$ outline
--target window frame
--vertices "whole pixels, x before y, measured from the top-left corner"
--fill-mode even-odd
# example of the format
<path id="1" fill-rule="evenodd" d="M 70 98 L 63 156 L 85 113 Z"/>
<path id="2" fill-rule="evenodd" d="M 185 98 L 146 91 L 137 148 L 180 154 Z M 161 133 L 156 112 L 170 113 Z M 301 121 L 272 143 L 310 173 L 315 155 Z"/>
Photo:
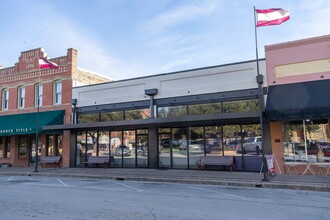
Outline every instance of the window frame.
<path id="1" fill-rule="evenodd" d="M 2 110 L 8 110 L 9 108 L 9 89 L 5 88 L 3 89 L 2 90 L 2 104 L 1 102 L 2 106 Z"/>
<path id="2" fill-rule="evenodd" d="M 35 107 L 38 107 L 38 103 L 40 108 L 41 107 L 43 103 L 43 85 L 41 83 L 37 83 L 36 85 L 35 83 Z"/>
<path id="3" fill-rule="evenodd" d="M 25 88 L 24 86 L 20 86 L 19 88 L 18 86 L 18 109 L 24 109 L 25 107 Z"/>
<path id="4" fill-rule="evenodd" d="M 58 81 L 54 81 L 53 86 L 54 84 L 53 94 L 54 98 L 53 99 L 53 104 L 57 105 L 58 104 L 62 104 L 62 81 L 60 80 L 56 80 Z M 60 91 L 57 90 L 60 89 Z"/>

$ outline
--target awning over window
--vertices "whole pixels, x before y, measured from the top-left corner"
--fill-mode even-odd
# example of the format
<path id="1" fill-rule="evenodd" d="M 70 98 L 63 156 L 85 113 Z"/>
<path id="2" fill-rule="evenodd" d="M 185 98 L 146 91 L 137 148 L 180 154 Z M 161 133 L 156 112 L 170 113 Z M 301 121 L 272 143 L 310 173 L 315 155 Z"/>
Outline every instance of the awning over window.
<path id="1" fill-rule="evenodd" d="M 320 80 L 318 81 L 313 81 L 300 83 L 271 86 L 268 89 L 268 94 L 266 107 L 265 111 L 267 120 L 289 121 L 309 119 L 315 120 L 326 119 L 330 118 L 330 80 Z"/>
<path id="2" fill-rule="evenodd" d="M 14 115 L 0 116 L 0 136 L 20 135 L 23 134 L 32 134 L 37 132 L 42 133 L 42 127 L 46 125 L 56 125 L 63 124 L 64 110 L 57 110 L 55 111 L 49 111 L 36 113 L 16 114 Z M 38 116 L 38 124 L 37 121 L 37 114 Z"/>

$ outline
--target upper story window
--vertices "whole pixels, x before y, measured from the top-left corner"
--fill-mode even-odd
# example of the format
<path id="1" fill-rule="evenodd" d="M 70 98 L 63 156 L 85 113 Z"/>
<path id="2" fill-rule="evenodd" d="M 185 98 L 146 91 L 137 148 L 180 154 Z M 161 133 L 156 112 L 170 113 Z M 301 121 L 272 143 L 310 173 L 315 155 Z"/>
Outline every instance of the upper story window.
<path id="1" fill-rule="evenodd" d="M 55 81 L 54 84 L 54 104 L 61 104 L 62 102 L 62 81 Z"/>
<path id="2" fill-rule="evenodd" d="M 19 87 L 18 90 L 18 108 L 24 108 L 25 106 L 25 87 Z"/>
<path id="3" fill-rule="evenodd" d="M 7 89 L 3 89 L 2 92 L 2 110 L 8 110 L 9 98 L 9 90 Z"/>
<path id="4" fill-rule="evenodd" d="M 42 106 L 43 96 L 43 88 L 42 84 L 36 84 L 35 87 L 35 106 L 37 107 L 39 103 L 39 106 Z"/>

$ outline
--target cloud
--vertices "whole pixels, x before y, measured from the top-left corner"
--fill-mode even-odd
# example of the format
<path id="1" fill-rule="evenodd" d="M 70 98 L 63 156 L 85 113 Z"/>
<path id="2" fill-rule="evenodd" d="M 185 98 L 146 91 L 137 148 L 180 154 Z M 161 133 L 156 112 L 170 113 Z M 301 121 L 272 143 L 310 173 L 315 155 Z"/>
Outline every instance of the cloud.
<path id="1" fill-rule="evenodd" d="M 209 16 L 215 11 L 219 4 L 211 3 L 213 4 L 187 4 L 171 10 L 166 11 L 152 18 L 150 18 L 149 22 L 146 22 L 145 25 L 149 33 L 160 33 L 165 31 L 172 27 L 175 27 L 181 24 L 188 22 L 197 20 L 202 17 Z"/>

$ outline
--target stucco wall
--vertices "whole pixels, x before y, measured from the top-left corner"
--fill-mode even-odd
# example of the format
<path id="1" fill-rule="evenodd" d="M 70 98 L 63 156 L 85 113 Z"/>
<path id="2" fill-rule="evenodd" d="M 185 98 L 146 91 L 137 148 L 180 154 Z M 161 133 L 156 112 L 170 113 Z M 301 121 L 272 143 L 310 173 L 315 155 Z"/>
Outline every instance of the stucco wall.
<path id="1" fill-rule="evenodd" d="M 271 45 L 265 47 L 266 55 L 267 80 L 268 86 L 292 83 L 312 81 L 317 80 L 330 79 L 330 35 L 326 35 L 324 36 L 283 43 L 279 44 Z"/>
<path id="2" fill-rule="evenodd" d="M 158 89 L 158 95 L 155 96 L 156 99 L 161 98 L 175 97 L 182 96 L 202 94 L 241 90 L 255 88 L 257 88 L 256 77 L 257 73 L 256 68 L 256 61 L 245 62 L 225 65 L 198 69 L 172 73 L 156 75 L 133 79 L 80 87 L 73 88 L 73 98 L 78 99 L 77 107 L 116 103 L 145 100 L 151 99 L 145 95 L 145 89 Z M 265 75 L 265 61 L 263 60 L 259 62 L 260 70 L 260 74 Z"/>

